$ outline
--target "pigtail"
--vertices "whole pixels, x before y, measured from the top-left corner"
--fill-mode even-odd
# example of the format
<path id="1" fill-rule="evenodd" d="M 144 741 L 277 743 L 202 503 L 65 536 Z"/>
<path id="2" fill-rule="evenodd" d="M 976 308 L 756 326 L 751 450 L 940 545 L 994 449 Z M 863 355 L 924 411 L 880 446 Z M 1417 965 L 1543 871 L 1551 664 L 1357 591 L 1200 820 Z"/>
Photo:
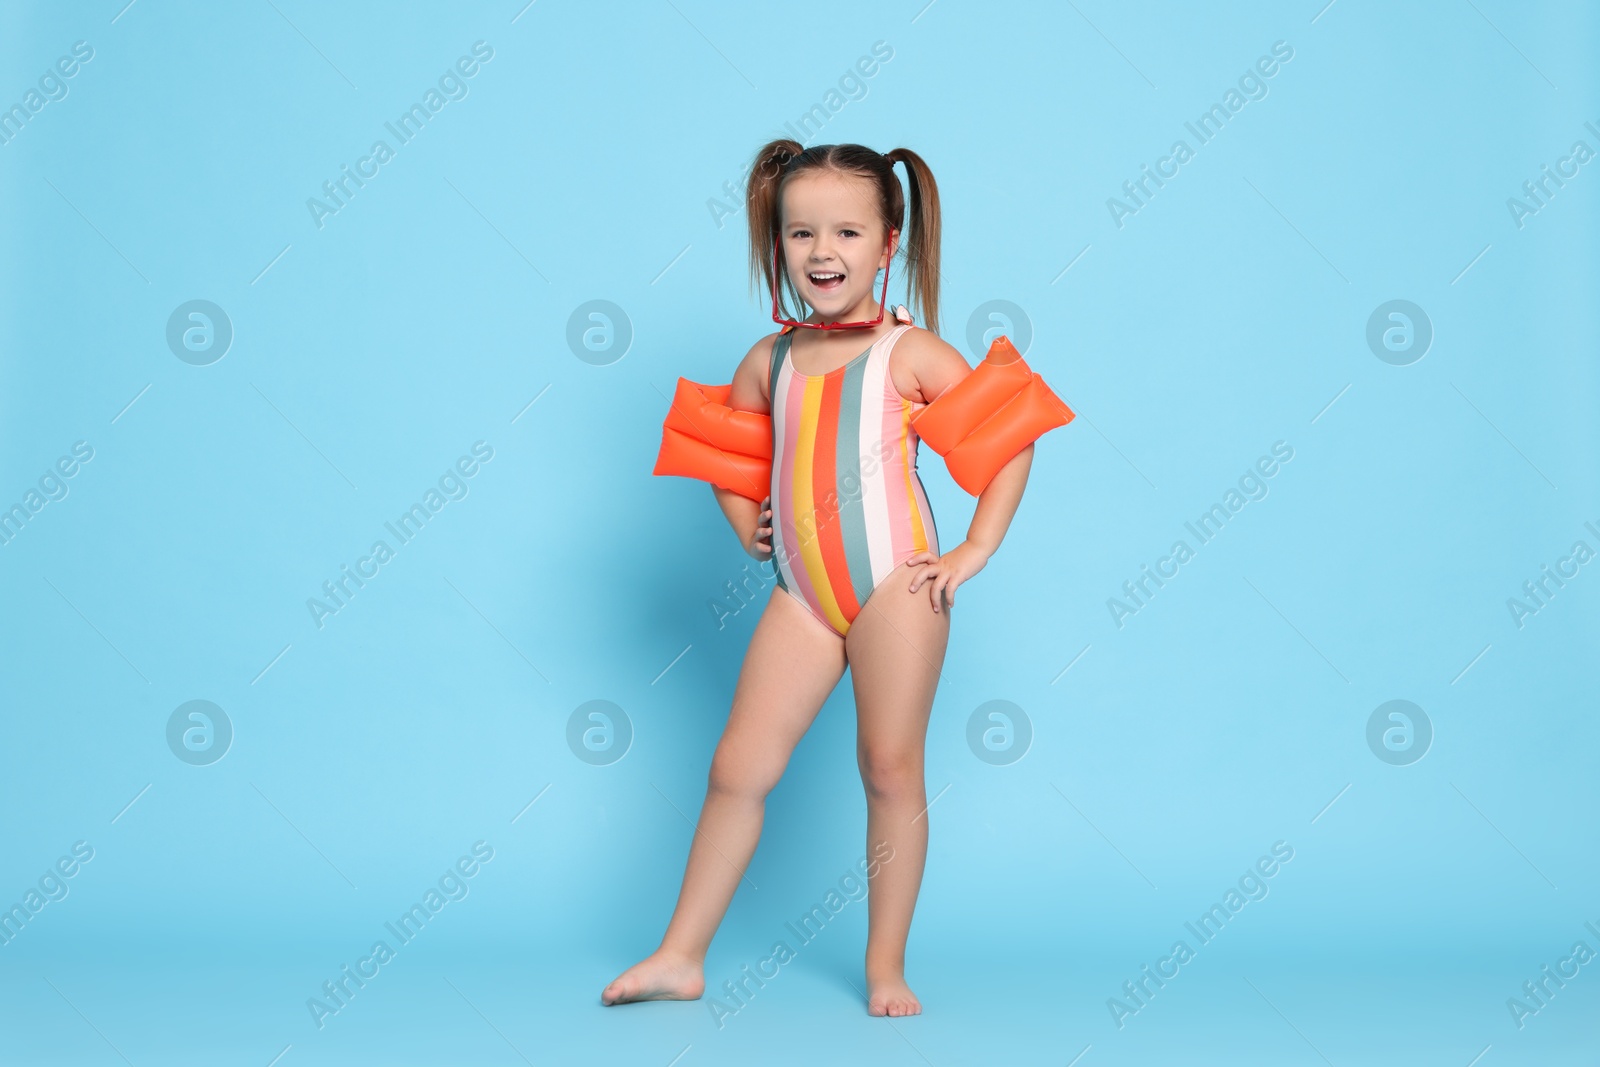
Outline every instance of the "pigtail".
<path id="1" fill-rule="evenodd" d="M 905 163 L 909 192 L 909 227 L 902 240 L 906 255 L 908 295 L 919 308 L 925 327 L 937 336 L 939 329 L 939 297 L 941 217 L 937 186 L 930 169 L 920 156 L 908 149 L 898 148 L 884 154 L 890 164 Z"/>
<path id="2" fill-rule="evenodd" d="M 802 145 L 791 139 L 778 139 L 769 143 L 758 151 L 748 179 L 746 205 L 750 242 L 750 276 L 752 292 L 758 279 L 765 280 L 768 294 L 776 283 L 790 288 L 786 271 L 780 279 L 773 276 L 773 260 L 774 242 L 779 234 L 779 186 L 785 165 L 803 151 Z"/>

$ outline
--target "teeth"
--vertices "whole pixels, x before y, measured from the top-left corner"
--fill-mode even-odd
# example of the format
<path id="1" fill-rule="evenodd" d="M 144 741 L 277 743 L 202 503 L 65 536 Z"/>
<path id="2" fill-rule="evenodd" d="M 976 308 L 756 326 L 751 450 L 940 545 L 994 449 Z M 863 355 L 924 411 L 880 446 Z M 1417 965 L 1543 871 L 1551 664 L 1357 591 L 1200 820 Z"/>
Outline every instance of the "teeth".
<path id="1" fill-rule="evenodd" d="M 812 273 L 810 276 L 813 281 L 825 281 L 835 279 L 842 279 L 843 275 L 839 273 Z"/>

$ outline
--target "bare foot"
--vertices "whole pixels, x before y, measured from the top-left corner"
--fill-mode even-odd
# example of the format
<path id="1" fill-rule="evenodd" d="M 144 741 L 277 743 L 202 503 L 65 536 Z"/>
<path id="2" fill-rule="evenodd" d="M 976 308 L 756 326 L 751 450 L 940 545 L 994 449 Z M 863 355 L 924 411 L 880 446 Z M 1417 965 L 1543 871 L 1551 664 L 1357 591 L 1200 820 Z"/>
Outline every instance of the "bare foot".
<path id="1" fill-rule="evenodd" d="M 664 953 L 659 950 L 621 974 L 603 990 L 601 1000 L 603 1005 L 649 1000 L 681 1000 L 698 999 L 704 992 L 703 966 L 694 961 Z"/>
<path id="2" fill-rule="evenodd" d="M 869 974 L 867 982 L 869 1003 L 868 1007 L 869 1015 L 894 1017 L 921 1014 L 921 1003 L 907 985 L 902 974 L 894 971 L 875 976 Z"/>

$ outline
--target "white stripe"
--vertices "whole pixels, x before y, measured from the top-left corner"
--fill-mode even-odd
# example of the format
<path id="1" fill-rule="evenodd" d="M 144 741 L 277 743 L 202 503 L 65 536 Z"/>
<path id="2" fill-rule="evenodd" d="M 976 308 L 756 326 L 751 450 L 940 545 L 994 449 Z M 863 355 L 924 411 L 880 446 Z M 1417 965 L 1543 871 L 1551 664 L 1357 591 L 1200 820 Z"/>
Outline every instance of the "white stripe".
<path id="1" fill-rule="evenodd" d="M 862 498 L 874 589 L 887 577 L 893 557 L 893 547 L 884 454 L 892 458 L 899 441 L 883 438 L 887 391 L 893 388 L 889 368 L 892 344 L 909 326 L 902 325 L 879 340 L 867 361 L 862 388 L 862 399 L 859 414 L 859 439 L 864 449 L 860 461 L 862 468 Z"/>

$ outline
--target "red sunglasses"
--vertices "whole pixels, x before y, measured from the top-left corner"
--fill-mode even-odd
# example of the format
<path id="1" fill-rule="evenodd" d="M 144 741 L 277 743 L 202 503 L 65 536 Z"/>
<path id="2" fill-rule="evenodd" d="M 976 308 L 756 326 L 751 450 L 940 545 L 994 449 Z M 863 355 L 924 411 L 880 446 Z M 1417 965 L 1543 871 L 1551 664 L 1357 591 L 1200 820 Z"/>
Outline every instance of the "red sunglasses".
<path id="1" fill-rule="evenodd" d="M 880 314 L 875 320 L 846 323 L 808 323 L 780 317 L 778 256 L 781 239 L 780 235 L 774 239 L 773 267 L 772 271 L 773 287 L 773 304 L 772 317 L 774 322 L 784 326 L 829 330 L 870 327 L 881 324 L 884 320 L 889 270 L 885 266 L 882 292 L 880 296 Z M 889 245 L 886 241 L 886 252 Z"/>

